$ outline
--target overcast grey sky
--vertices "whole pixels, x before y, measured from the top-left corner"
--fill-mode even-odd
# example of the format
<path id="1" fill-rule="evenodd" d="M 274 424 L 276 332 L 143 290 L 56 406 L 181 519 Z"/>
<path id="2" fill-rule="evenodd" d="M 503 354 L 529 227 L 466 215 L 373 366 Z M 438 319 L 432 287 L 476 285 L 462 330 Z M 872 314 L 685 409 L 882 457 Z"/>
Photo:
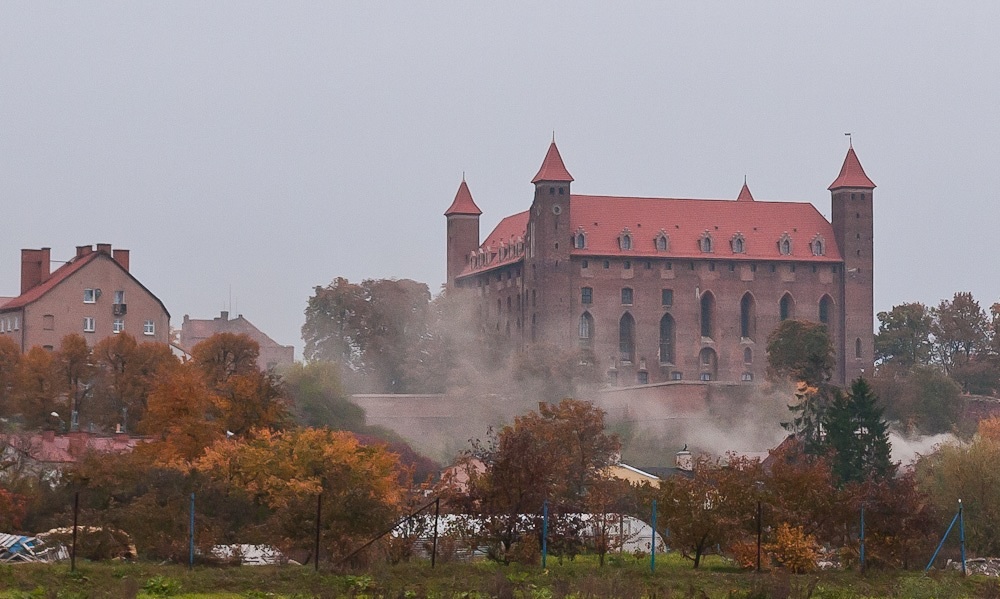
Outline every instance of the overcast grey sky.
<path id="1" fill-rule="evenodd" d="M 1000 263 L 994 257 L 1000 185 L 1000 3 L 839 2 L 829 7 L 810 2 L 320 3 L 241 2 L 0 2 L 0 296 L 18 292 L 19 248 L 51 246 L 54 259 L 67 259 L 76 245 L 105 242 L 132 250 L 132 272 L 165 302 L 177 327 L 184 314 L 209 319 L 229 303 L 280 342 L 301 347 L 299 328 L 311 289 L 335 278 L 404 277 L 426 282 L 435 293 L 444 279 L 444 216 L 464 172 L 482 215 L 482 236 L 503 216 L 529 207 L 531 184 L 553 131 L 578 193 L 734 199 L 745 176 L 756 199 L 810 201 L 829 217 L 829 192 L 847 149 L 847 130 L 869 176 L 875 181 L 876 310 L 906 301 L 935 303 L 957 291 L 972 291 L 985 307 L 1000 299 Z"/>

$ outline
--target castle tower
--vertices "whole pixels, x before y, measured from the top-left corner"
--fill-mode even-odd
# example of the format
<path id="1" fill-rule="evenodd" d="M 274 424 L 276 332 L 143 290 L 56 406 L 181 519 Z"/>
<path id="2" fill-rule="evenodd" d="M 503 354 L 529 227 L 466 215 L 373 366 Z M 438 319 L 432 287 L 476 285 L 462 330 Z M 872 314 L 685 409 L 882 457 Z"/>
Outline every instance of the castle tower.
<path id="1" fill-rule="evenodd" d="M 445 213 L 447 224 L 447 277 L 446 281 L 447 289 L 454 288 L 456 278 L 465 268 L 468 264 L 470 254 L 479 249 L 479 218 L 482 212 L 475 203 L 463 175 L 463 179 L 453 202 Z"/>
<path id="2" fill-rule="evenodd" d="M 554 140 L 549 147 L 540 169 L 531 182 L 535 185 L 534 198 L 529 215 L 527 238 L 527 254 L 525 278 L 525 305 L 526 341 L 545 341 L 567 347 L 574 330 L 570 316 L 573 296 L 570 257 L 572 233 L 570 229 L 570 185 L 573 179 L 566 168 Z"/>
<path id="3" fill-rule="evenodd" d="M 863 374 L 869 377 L 873 374 L 874 351 L 873 280 L 873 191 L 876 186 L 867 176 L 852 146 L 848 151 L 839 175 L 829 187 L 832 197 L 832 227 L 844 261 L 844 269 L 836 321 L 840 329 L 834 332 L 838 366 L 833 380 L 845 385 Z"/>

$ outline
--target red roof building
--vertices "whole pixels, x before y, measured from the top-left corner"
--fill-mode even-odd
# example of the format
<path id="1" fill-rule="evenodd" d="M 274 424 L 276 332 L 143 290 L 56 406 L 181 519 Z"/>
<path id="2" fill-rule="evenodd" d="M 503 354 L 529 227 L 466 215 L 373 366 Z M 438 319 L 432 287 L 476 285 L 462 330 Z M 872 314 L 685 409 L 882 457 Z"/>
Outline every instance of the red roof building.
<path id="1" fill-rule="evenodd" d="M 835 382 L 845 383 L 870 370 L 873 362 L 872 184 L 851 146 L 837 178 L 831 186 L 832 218 L 827 220 L 811 203 L 755 200 L 745 181 L 735 200 L 601 196 L 570 193 L 573 179 L 553 141 L 533 181 L 534 194 L 530 209 L 504 218 L 482 242 L 479 235 L 479 211 L 464 180 L 446 216 L 448 227 L 447 257 L 449 289 L 467 289 L 478 297 L 485 328 L 508 338 L 515 347 L 538 340 L 582 349 L 586 359 L 597 361 L 613 384 L 626 385 L 682 380 L 761 381 L 766 370 L 766 336 L 784 319 L 794 318 L 826 323 L 834 339 L 838 365 Z"/>
<path id="2" fill-rule="evenodd" d="M 67 334 L 79 333 L 92 345 L 109 336 L 127 331 L 141 341 L 167 343 L 170 315 L 161 301 L 130 273 L 130 250 L 113 249 L 109 243 L 76 247 L 76 255 L 52 272 L 49 248 L 21 250 L 21 294 L 0 303 L 0 335 L 11 337 L 24 352 L 35 346 L 53 350 Z"/>

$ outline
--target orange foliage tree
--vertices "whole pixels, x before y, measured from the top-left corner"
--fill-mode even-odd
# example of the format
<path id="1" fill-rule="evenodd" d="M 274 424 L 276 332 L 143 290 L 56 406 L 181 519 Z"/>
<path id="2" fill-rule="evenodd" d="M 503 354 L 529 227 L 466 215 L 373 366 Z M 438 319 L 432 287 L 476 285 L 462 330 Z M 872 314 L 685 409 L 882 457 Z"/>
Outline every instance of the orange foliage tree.
<path id="1" fill-rule="evenodd" d="M 266 526 L 278 544 L 287 550 L 306 550 L 312 546 L 317 493 L 323 492 L 323 535 L 326 555 L 332 558 L 344 555 L 393 521 L 406 498 L 406 488 L 400 485 L 400 467 L 397 457 L 382 445 L 362 445 L 353 434 L 319 429 L 299 429 L 277 432 L 260 429 L 243 439 L 221 440 L 212 445 L 196 463 L 196 469 L 236 495 L 246 495 L 254 504 L 265 506 L 271 513 Z"/>
<path id="2" fill-rule="evenodd" d="M 156 438 L 156 443 L 138 447 L 139 451 L 156 453 L 155 462 L 161 464 L 181 464 L 192 461 L 203 453 L 205 447 L 224 436 L 224 429 L 217 413 L 218 399 L 207 386 L 200 371 L 189 363 L 175 369 L 171 376 L 163 377 L 153 388 L 149 394 L 147 411 L 139 426 L 141 431 Z"/>

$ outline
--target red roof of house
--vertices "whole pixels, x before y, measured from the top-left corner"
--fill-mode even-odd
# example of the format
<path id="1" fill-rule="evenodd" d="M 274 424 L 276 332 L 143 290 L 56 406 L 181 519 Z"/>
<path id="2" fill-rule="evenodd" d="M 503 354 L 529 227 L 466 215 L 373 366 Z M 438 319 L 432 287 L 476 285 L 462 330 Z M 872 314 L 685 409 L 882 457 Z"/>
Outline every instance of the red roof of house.
<path id="1" fill-rule="evenodd" d="M 542 164 L 538 172 L 531 182 L 532 184 L 542 181 L 565 182 L 572 182 L 574 179 L 569 173 L 564 164 L 554 140 L 550 145 Z"/>
<path id="2" fill-rule="evenodd" d="M 746 182 L 744 182 L 743 186 L 737 198 L 737 201 L 755 201 L 750 191 Z"/>
<path id="3" fill-rule="evenodd" d="M 455 214 L 466 215 L 481 215 L 481 211 L 475 203 L 465 180 L 464 176 L 453 202 L 444 214 L 448 216 Z"/>
<path id="4" fill-rule="evenodd" d="M 245 318 L 242 314 L 233 319 L 229 319 L 227 312 L 224 317 L 209 319 L 191 319 L 186 317 L 182 324 L 182 331 L 181 335 L 184 345 L 180 348 L 187 352 L 191 352 L 196 344 L 218 333 L 245 334 L 255 341 L 261 349 L 277 347 L 287 347 L 280 344 L 271 338 Z"/>
<path id="5" fill-rule="evenodd" d="M 784 260 L 827 262 L 841 261 L 842 257 L 836 244 L 832 225 L 810 203 L 594 196 L 572 194 L 570 198 L 570 232 L 584 232 L 585 248 L 571 250 L 571 255 L 584 256 L 652 257 L 697 259 Z M 502 219 L 480 248 L 495 256 L 484 265 L 467 267 L 462 275 L 485 271 L 520 261 L 523 255 L 512 252 L 503 257 L 498 251 L 502 241 L 508 244 L 525 236 L 529 215 L 527 211 Z M 620 250 L 619 238 L 627 229 L 632 239 L 632 250 Z M 655 242 L 661 231 L 668 237 L 668 251 L 657 251 Z M 786 234 L 791 242 L 791 254 L 780 254 L 779 243 Z M 731 241 L 739 235 L 743 238 L 744 253 L 734 253 Z M 822 239 L 824 251 L 822 255 L 813 255 L 811 241 Z M 712 239 L 712 252 L 703 252 L 700 242 L 707 233 Z"/>
<path id="6" fill-rule="evenodd" d="M 4 310 L 21 308 L 37 300 L 54 287 L 87 264 L 95 260 L 98 256 L 103 255 L 111 259 L 108 255 L 101 252 L 92 252 L 86 255 L 74 257 L 50 274 L 48 279 L 2 305 L 0 309 Z"/>
<path id="7" fill-rule="evenodd" d="M 838 188 L 849 187 L 869 189 L 874 189 L 876 186 L 866 174 L 858 159 L 853 147 L 850 147 L 845 158 L 842 168 L 836 180 L 827 189 L 832 190 Z"/>

